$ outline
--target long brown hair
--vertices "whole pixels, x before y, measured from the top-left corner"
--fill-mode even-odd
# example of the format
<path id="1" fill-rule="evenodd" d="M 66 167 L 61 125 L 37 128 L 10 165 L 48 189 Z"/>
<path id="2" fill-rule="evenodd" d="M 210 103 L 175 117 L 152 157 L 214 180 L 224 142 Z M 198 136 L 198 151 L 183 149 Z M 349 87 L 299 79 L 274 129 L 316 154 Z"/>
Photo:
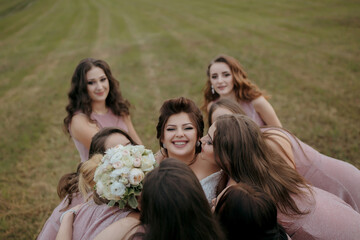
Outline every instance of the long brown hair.
<path id="1" fill-rule="evenodd" d="M 164 150 L 162 140 L 164 138 L 164 134 L 165 126 L 169 118 L 173 115 L 178 114 L 183 112 L 188 114 L 189 117 L 196 129 L 197 133 L 197 139 L 200 139 L 203 135 L 204 127 L 204 123 L 202 114 L 200 110 L 192 100 L 182 97 L 178 98 L 170 99 L 164 102 L 160 110 L 160 114 L 157 126 L 156 128 L 157 132 L 157 138 L 159 141 L 160 146 L 165 153 L 164 156 L 168 157 L 167 149 Z M 201 152 L 201 145 L 195 147 L 195 156 Z"/>
<path id="2" fill-rule="evenodd" d="M 208 114 L 208 126 L 210 127 L 212 124 L 212 116 L 215 110 L 216 110 L 219 108 L 225 108 L 234 113 L 246 115 L 241 106 L 232 100 L 224 98 L 225 99 L 221 99 L 213 103 L 210 108 Z"/>
<path id="3" fill-rule="evenodd" d="M 232 240 L 239 239 L 239 233 L 244 239 L 273 240 L 288 239 L 282 226 L 277 223 L 277 209 L 275 204 L 269 195 L 256 186 L 252 186 L 245 183 L 240 183 L 228 187 L 219 199 L 216 205 L 214 213 L 217 217 L 228 240 Z"/>
<path id="4" fill-rule="evenodd" d="M 249 117 L 237 114 L 220 116 L 215 123 L 216 128 L 213 141 L 215 160 L 228 176 L 237 182 L 243 182 L 258 186 L 272 197 L 278 208 L 281 212 L 288 215 L 299 214 L 305 214 L 308 212 L 302 212 L 297 206 L 292 197 L 293 194 L 304 198 L 310 196 L 306 193 L 311 193 L 311 190 L 302 176 L 294 169 L 289 166 L 280 155 L 271 150 L 267 145 L 259 128 Z"/>
<path id="5" fill-rule="evenodd" d="M 211 66 L 215 63 L 224 63 L 228 65 L 231 71 L 232 77 L 233 75 L 234 89 L 235 95 L 238 101 L 251 101 L 265 94 L 257 86 L 249 80 L 246 73 L 243 68 L 238 61 L 234 58 L 230 56 L 224 55 L 220 55 L 213 60 L 212 60 L 208 66 L 207 71 L 207 79 L 206 84 L 204 90 L 204 103 L 201 108 L 207 113 L 207 107 L 209 103 L 218 99 L 220 95 L 216 93 L 212 94 L 211 87 L 210 74 L 210 70 Z"/>
<path id="6" fill-rule="evenodd" d="M 92 112 L 91 99 L 89 95 L 88 96 L 86 73 L 94 67 L 98 67 L 103 70 L 109 82 L 109 93 L 106 99 L 106 106 L 110 108 L 113 113 L 118 116 L 129 115 L 129 109 L 130 105 L 128 101 L 123 98 L 121 93 L 119 89 L 119 83 L 113 76 L 109 66 L 105 61 L 91 58 L 87 58 L 80 61 L 73 74 L 71 81 L 71 87 L 68 93 L 69 104 L 66 107 L 67 116 L 64 119 L 64 131 L 69 133 L 69 126 L 73 117 L 75 113 L 79 111 L 85 114 L 91 121 L 90 116 Z"/>
<path id="7" fill-rule="evenodd" d="M 68 202 L 67 206 L 63 210 L 67 208 L 71 204 L 74 194 L 80 193 L 78 187 L 80 170 L 83 166 L 82 167 L 83 163 L 79 163 L 78 167 L 76 172 L 69 173 L 62 176 L 58 182 L 57 191 L 58 195 L 60 199 L 64 199 L 66 197 Z M 125 132 L 118 128 L 114 128 L 110 127 L 108 128 L 104 128 L 99 131 L 92 139 L 89 151 L 89 158 L 96 154 L 103 154 L 105 151 L 105 143 L 108 137 L 114 134 L 120 134 L 124 136 L 129 140 L 131 144 L 136 145 L 135 141 Z"/>
<path id="8" fill-rule="evenodd" d="M 204 192 L 199 181 L 191 169 L 184 163 L 171 157 L 162 161 L 159 166 L 146 175 L 143 184 L 143 188 L 141 196 L 141 212 L 140 221 L 145 231 L 136 233 L 129 239 L 149 239 L 153 240 L 158 239 L 171 239 L 175 240 L 190 239 L 194 239 L 220 240 L 224 239 L 219 225 L 212 214 Z"/>
<path id="9" fill-rule="evenodd" d="M 289 157 L 287 152 L 280 143 L 272 138 L 275 136 L 284 139 L 284 140 L 289 142 L 290 145 L 292 145 L 291 141 L 287 138 L 280 134 L 276 133 L 270 130 L 276 130 L 281 132 L 285 132 L 293 138 L 305 156 L 307 158 L 308 158 L 299 141 L 296 137 L 296 136 L 286 129 L 282 127 L 272 126 L 270 129 L 269 126 L 263 126 L 259 128 L 262 129 L 262 134 L 264 138 L 266 141 L 270 141 L 277 146 L 282 153 L 289 159 L 291 158 Z M 232 100 L 223 98 L 217 101 L 212 104 L 209 111 L 208 116 L 208 122 L 209 126 L 211 126 L 213 122 L 212 121 L 212 116 L 215 110 L 219 108 L 225 108 L 235 114 L 239 114 L 246 115 L 244 111 L 242 110 L 241 106 Z M 220 188 L 219 190 L 221 191 L 224 183 L 226 184 L 228 182 L 223 182 L 222 184 L 219 184 Z M 224 181 L 228 179 L 223 177 Z"/>

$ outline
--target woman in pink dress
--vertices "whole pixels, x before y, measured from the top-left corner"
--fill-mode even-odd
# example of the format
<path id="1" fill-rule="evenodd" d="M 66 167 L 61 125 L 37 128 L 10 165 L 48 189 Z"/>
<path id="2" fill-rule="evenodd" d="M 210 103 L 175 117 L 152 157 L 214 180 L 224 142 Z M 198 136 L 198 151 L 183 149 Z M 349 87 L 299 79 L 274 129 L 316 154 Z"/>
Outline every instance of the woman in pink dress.
<path id="1" fill-rule="evenodd" d="M 272 150 L 265 141 L 262 133 L 259 128 L 248 116 L 233 114 L 220 116 L 210 127 L 207 135 L 202 138 L 203 146 L 203 153 L 217 163 L 229 178 L 229 185 L 241 182 L 257 186 L 271 196 L 278 208 L 278 220 L 292 239 L 321 240 L 357 239 L 360 234 L 360 214 L 339 198 L 332 194 L 307 184 L 305 180 L 295 169 L 291 162 L 291 146 L 288 141 L 282 141 L 282 147 L 286 150 L 289 161 L 285 161 L 284 157 Z"/>
<path id="2" fill-rule="evenodd" d="M 311 184 L 316 187 L 336 195 L 350 205 L 355 210 L 359 213 L 360 205 L 360 189 L 357 184 L 360 183 L 360 171 L 352 165 L 343 161 L 332 158 L 322 154 L 300 140 L 288 131 L 282 128 L 276 127 L 261 127 L 260 129 L 263 133 L 266 141 L 280 154 L 284 151 L 279 144 L 273 144 L 276 140 L 277 134 L 285 134 L 290 141 L 291 145 L 293 158 L 295 163 L 296 170 Z M 209 116 L 208 121 L 209 127 L 220 115 L 236 113 L 244 114 L 239 105 L 232 101 L 227 99 L 221 99 L 212 105 L 209 111 Z"/>
<path id="3" fill-rule="evenodd" d="M 197 178 L 189 167 L 184 163 L 176 159 L 168 158 L 161 162 L 160 165 L 145 176 L 143 189 L 140 200 L 141 211 L 140 212 L 139 220 L 135 221 L 129 217 L 116 222 L 99 234 L 95 239 L 119 240 L 126 239 L 156 239 L 160 240 L 164 239 L 181 240 L 185 239 L 190 240 L 204 239 L 213 240 L 223 240 L 224 238 L 218 223 L 213 216 L 204 193 Z"/>
<path id="4" fill-rule="evenodd" d="M 208 112 L 212 104 L 218 100 L 226 98 L 235 101 L 241 106 L 248 116 L 253 118 L 253 119 L 259 126 L 268 125 L 281 127 L 282 126 L 273 108 L 266 98 L 267 98 L 261 90 L 253 83 L 248 79 L 247 75 L 238 61 L 233 57 L 224 55 L 220 55 L 213 60 L 208 66 L 207 73 L 207 80 L 204 92 L 204 104 L 201 108 L 205 111 Z"/>
<path id="5" fill-rule="evenodd" d="M 37 239 L 42 240 L 55 239 L 59 229 L 60 225 L 60 216 L 67 210 L 79 204 L 85 202 L 79 191 L 78 184 L 78 179 L 80 167 L 83 166 L 81 162 L 78 167 L 76 172 L 72 173 L 66 174 L 60 179 L 58 186 L 58 195 L 62 200 L 60 204 L 56 207 L 44 225 Z M 116 128 L 103 128 L 97 133 L 95 135 L 92 140 L 89 153 L 90 157 L 97 153 L 104 153 L 106 149 L 113 147 L 119 144 L 125 145 L 129 143 L 136 144 L 128 134 L 120 129 Z M 103 216 L 106 220 L 105 212 L 98 214 Z M 100 223 L 103 220 L 99 219 Z"/>
<path id="6" fill-rule="evenodd" d="M 141 144 L 141 141 L 136 132 L 130 119 L 129 102 L 123 98 L 119 88 L 119 83 L 113 76 L 109 66 L 105 61 L 89 58 L 81 60 L 76 68 L 72 77 L 70 90 L 68 94 L 69 102 L 66 107 L 67 115 L 64 120 L 64 130 L 70 134 L 80 155 L 82 163 L 87 160 L 90 145 L 92 137 L 103 127 L 118 127 L 129 133 L 129 134 L 137 143 Z"/>

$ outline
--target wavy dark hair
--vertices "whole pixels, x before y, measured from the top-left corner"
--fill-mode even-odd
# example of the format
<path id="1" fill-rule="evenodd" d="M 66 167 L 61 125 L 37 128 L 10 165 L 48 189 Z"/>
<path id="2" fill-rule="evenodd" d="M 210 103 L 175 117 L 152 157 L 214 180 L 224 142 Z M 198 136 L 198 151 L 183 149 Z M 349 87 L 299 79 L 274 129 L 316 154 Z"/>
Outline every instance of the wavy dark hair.
<path id="1" fill-rule="evenodd" d="M 216 128 L 213 141 L 215 160 L 221 169 L 231 178 L 237 182 L 242 182 L 260 187 L 264 191 L 271 196 L 277 207 L 281 212 L 287 215 L 300 215 L 308 213 L 300 210 L 293 199 L 291 195 L 307 198 L 308 201 L 313 201 L 311 188 L 307 184 L 304 178 L 294 169 L 289 166 L 280 155 L 267 146 L 259 127 L 249 117 L 238 114 L 220 116 L 214 124 L 216 124 Z"/>
<path id="2" fill-rule="evenodd" d="M 120 116 L 129 115 L 129 109 L 130 105 L 128 101 L 123 98 L 120 90 L 119 89 L 119 83 L 113 76 L 109 66 L 105 61 L 91 58 L 87 58 L 80 61 L 73 74 L 71 81 L 71 87 L 68 93 L 69 104 L 66 107 L 67 116 L 64 119 L 63 123 L 64 131 L 69 133 L 69 126 L 73 117 L 75 113 L 79 111 L 85 114 L 91 121 L 90 116 L 92 112 L 91 99 L 88 94 L 87 87 L 86 73 L 94 67 L 100 67 L 104 72 L 109 82 L 109 93 L 106 99 L 106 106 L 110 108 L 115 115 Z"/>
<path id="3" fill-rule="evenodd" d="M 263 95 L 268 98 L 256 85 L 249 80 L 246 73 L 240 63 L 234 58 L 230 56 L 224 55 L 219 55 L 213 60 L 209 64 L 206 72 L 207 78 L 206 84 L 204 90 L 204 105 L 200 108 L 207 112 L 207 107 L 209 103 L 218 99 L 220 95 L 216 93 L 212 94 L 211 87 L 210 74 L 210 70 L 211 66 L 215 63 L 224 63 L 228 65 L 231 71 L 233 78 L 235 95 L 238 101 L 251 101 Z"/>
<path id="4" fill-rule="evenodd" d="M 277 221 L 277 209 L 275 204 L 269 195 L 263 191 L 258 187 L 243 183 L 238 183 L 227 188 L 219 199 L 215 208 L 215 214 L 226 236 L 226 240 L 236 240 L 240 237 L 246 239 L 271 240 L 287 240 L 287 236 L 282 226 Z"/>
<path id="5" fill-rule="evenodd" d="M 162 140 L 164 137 L 164 132 L 165 126 L 169 118 L 173 115 L 178 114 L 183 112 L 188 114 L 190 119 L 194 125 L 197 131 L 197 138 L 200 139 L 203 135 L 204 127 L 204 123 L 202 114 L 200 110 L 192 100 L 182 97 L 178 98 L 170 99 L 164 102 L 160 110 L 160 114 L 156 128 L 157 132 L 157 138 L 159 141 L 160 147 L 162 148 L 161 152 L 164 156 L 168 157 L 167 149 L 164 149 L 163 146 Z M 199 146 L 195 146 L 195 156 L 201 152 L 201 143 Z M 191 164 L 195 161 L 195 157 L 194 160 L 189 164 Z M 166 153 L 163 154 L 163 150 Z"/>
<path id="6" fill-rule="evenodd" d="M 159 166 L 145 176 L 141 199 L 140 227 L 141 225 L 145 231 L 135 233 L 130 239 L 163 240 L 167 239 L 178 240 L 184 240 L 182 239 L 193 240 L 203 239 L 210 240 L 220 240 L 224 239 L 222 232 L 218 223 L 212 214 L 204 192 L 199 181 L 191 169 L 184 163 L 171 157 L 162 161 Z"/>
<path id="7" fill-rule="evenodd" d="M 62 199 L 66 198 L 68 202 L 67 206 L 61 210 L 66 210 L 71 203 L 74 195 L 79 193 L 79 185 L 78 187 L 79 179 L 80 169 L 84 168 L 82 165 L 88 161 L 79 164 L 76 172 L 69 173 L 62 176 L 58 182 L 57 191 L 59 198 Z M 107 127 L 109 128 L 104 128 L 94 135 L 92 139 L 89 151 L 89 160 L 96 154 L 104 154 L 105 150 L 105 143 L 108 137 L 114 134 L 120 134 L 124 136 L 129 140 L 131 144 L 136 145 L 136 142 L 124 131 L 118 128 Z M 85 164 L 88 165 L 89 163 Z"/>

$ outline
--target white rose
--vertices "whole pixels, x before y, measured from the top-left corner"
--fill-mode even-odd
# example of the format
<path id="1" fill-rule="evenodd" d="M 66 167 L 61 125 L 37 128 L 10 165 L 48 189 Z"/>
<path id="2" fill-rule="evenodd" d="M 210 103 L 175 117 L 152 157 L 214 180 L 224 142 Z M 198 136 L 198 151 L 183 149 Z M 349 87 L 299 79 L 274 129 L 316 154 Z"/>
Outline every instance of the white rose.
<path id="1" fill-rule="evenodd" d="M 122 197 L 125 192 L 126 187 L 125 186 L 123 183 L 119 182 L 116 182 L 112 183 L 112 184 L 110 188 L 111 190 L 111 194 L 118 197 Z M 110 200 L 113 200 L 111 199 L 107 198 Z"/>
<path id="2" fill-rule="evenodd" d="M 132 146 L 131 151 L 132 154 L 136 156 L 140 156 L 144 153 L 145 149 L 146 148 L 142 145 L 134 145 L 136 146 Z"/>
<path id="3" fill-rule="evenodd" d="M 123 167 L 125 165 L 120 161 L 116 162 L 111 165 L 116 169 Z"/>
<path id="4" fill-rule="evenodd" d="M 129 155 L 125 156 L 123 156 L 121 160 L 121 161 L 124 165 L 125 166 L 129 168 L 132 168 L 133 164 L 133 158 Z"/>
<path id="5" fill-rule="evenodd" d="M 145 175 L 144 175 L 143 171 L 142 171 L 139 169 L 135 168 L 131 170 L 129 174 L 129 182 L 133 185 L 137 185 L 143 180 Z"/>
<path id="6" fill-rule="evenodd" d="M 121 152 L 119 151 L 120 152 L 114 152 L 113 154 L 109 155 L 110 157 L 110 161 L 108 161 L 112 164 L 119 161 L 123 158 L 123 154 L 121 150 Z"/>
<path id="7" fill-rule="evenodd" d="M 127 176 L 129 173 L 130 172 L 130 168 L 126 167 L 122 167 L 122 168 L 114 170 L 110 175 L 110 177 L 115 178 L 121 176 Z"/>
<path id="8" fill-rule="evenodd" d="M 100 181 L 96 183 L 96 190 L 97 194 L 101 196 L 104 192 L 104 188 L 105 188 L 103 184 L 102 185 L 102 181 L 101 183 Z"/>
<path id="9" fill-rule="evenodd" d="M 142 158 L 138 157 L 134 159 L 133 162 L 133 166 L 136 167 L 140 167 L 141 165 L 141 159 Z"/>
<path id="10" fill-rule="evenodd" d="M 153 154 L 149 154 L 151 155 L 143 156 L 142 159 L 141 171 L 142 169 L 145 173 L 146 172 L 150 171 L 154 169 L 154 165 L 155 163 L 156 162 L 154 157 Z"/>

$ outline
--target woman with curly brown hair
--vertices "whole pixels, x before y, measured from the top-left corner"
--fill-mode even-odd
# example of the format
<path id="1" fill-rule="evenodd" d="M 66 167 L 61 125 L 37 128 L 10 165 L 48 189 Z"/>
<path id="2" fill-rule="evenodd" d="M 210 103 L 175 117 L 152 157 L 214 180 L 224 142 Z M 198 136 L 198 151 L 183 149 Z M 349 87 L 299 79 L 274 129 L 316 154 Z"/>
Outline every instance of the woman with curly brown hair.
<path id="1" fill-rule="evenodd" d="M 64 120 L 64 130 L 70 134 L 80 154 L 82 162 L 88 160 L 88 153 L 92 137 L 102 128 L 107 127 L 117 127 L 126 131 L 137 143 L 141 144 L 141 141 L 136 132 L 131 121 L 129 109 L 130 105 L 128 101 L 123 98 L 119 88 L 119 83 L 113 76 L 109 66 L 105 61 L 91 58 L 87 58 L 80 61 L 73 74 L 71 82 L 71 87 L 68 94 L 69 102 L 66 107 L 67 115 Z"/>

